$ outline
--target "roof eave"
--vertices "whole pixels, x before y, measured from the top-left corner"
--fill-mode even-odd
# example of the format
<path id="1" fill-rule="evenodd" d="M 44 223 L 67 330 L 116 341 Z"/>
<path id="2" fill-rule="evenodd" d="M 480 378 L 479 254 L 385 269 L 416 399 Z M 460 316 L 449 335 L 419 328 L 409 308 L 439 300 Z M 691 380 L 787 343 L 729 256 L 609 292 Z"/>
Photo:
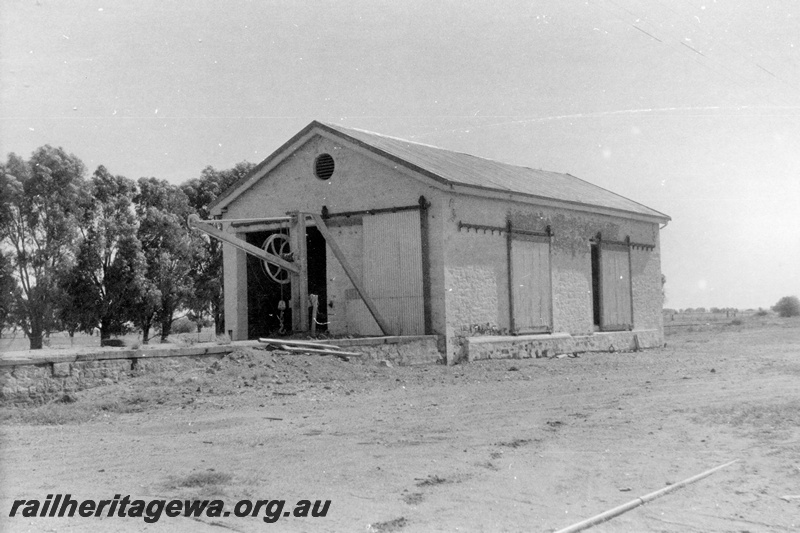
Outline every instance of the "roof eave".
<path id="1" fill-rule="evenodd" d="M 489 198 L 516 201 L 564 208 L 589 213 L 621 217 L 630 219 L 656 223 L 664 223 L 671 220 L 670 216 L 648 208 L 653 214 L 644 213 L 599 205 L 567 200 L 558 199 L 526 193 L 464 184 L 452 184 L 451 188 L 453 192 Z"/>

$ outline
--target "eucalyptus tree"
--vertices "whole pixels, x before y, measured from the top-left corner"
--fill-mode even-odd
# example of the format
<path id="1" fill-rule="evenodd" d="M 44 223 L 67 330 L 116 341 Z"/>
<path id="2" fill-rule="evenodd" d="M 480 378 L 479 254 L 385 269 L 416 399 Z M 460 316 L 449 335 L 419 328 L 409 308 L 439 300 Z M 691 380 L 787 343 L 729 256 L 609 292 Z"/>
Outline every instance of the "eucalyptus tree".
<path id="1" fill-rule="evenodd" d="M 195 231 L 191 235 L 198 243 L 192 269 L 195 289 L 189 303 L 190 308 L 196 317 L 210 316 L 214 323 L 217 335 L 225 331 L 224 321 L 222 244 L 217 240 Z M 208 166 L 201 172 L 201 176 L 184 183 L 181 187 L 188 198 L 190 207 L 203 219 L 210 218 L 209 205 L 229 187 L 251 172 L 255 165 L 248 162 L 240 162 L 230 169 L 218 170 Z"/>
<path id="2" fill-rule="evenodd" d="M 9 326 L 14 326 L 14 310 L 15 300 L 19 298 L 19 287 L 14 276 L 13 266 L 10 255 L 5 253 L 0 248 L 0 338 L 2 335 L 2 331 Z"/>
<path id="3" fill-rule="evenodd" d="M 60 148 L 45 145 L 35 150 L 27 161 L 12 153 L 2 167 L 0 185 L 0 237 L 2 249 L 9 261 L 15 284 L 13 293 L 11 315 L 14 323 L 20 327 L 29 339 L 31 349 L 41 349 L 44 335 L 56 328 L 58 321 L 56 317 L 59 279 L 73 264 L 78 223 L 86 203 L 85 166 L 80 159 Z"/>
<path id="4" fill-rule="evenodd" d="M 159 323 L 161 342 L 167 341 L 176 312 L 187 307 L 194 287 L 191 274 L 194 250 L 193 241 L 187 229 L 186 219 L 191 212 L 187 197 L 180 188 L 165 181 L 151 177 L 138 179 L 139 191 L 134 200 L 137 215 L 139 219 L 138 237 L 141 242 L 147 266 L 147 278 L 152 283 L 159 297 L 153 306 L 149 321 Z M 140 325 L 144 332 L 150 325 L 143 320 Z"/>
<path id="5" fill-rule="evenodd" d="M 78 329 L 89 332 L 98 327 L 102 344 L 112 335 L 120 335 L 127 332 L 135 318 L 137 307 L 147 286 L 145 258 L 136 234 L 138 225 L 133 207 L 133 198 L 137 191 L 135 182 L 122 176 L 113 176 L 105 167 L 101 166 L 93 173 L 89 188 L 89 198 L 78 224 L 81 236 L 75 263 L 62 282 L 62 306 L 60 317 L 68 329 Z"/>

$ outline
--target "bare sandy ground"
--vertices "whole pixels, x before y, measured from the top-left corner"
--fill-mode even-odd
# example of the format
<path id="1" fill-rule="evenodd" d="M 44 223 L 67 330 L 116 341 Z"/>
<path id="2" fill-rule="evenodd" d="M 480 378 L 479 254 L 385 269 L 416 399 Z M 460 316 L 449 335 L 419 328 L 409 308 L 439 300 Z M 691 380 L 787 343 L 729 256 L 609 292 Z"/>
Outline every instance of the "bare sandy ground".
<path id="1" fill-rule="evenodd" d="M 77 394 L 74 402 L 35 408 L 2 410 L 0 506 L 1 531 L 397 531 L 554 531 L 733 459 L 739 463 L 596 527 L 591 531 L 740 532 L 800 530 L 800 499 L 782 498 L 800 494 L 800 321 L 760 328 L 735 327 L 669 336 L 666 349 L 637 353 L 585 354 L 578 358 L 491 361 L 447 367 L 392 368 L 337 359 L 253 350 L 235 353 L 215 364 L 188 364 L 160 376 L 147 375 Z M 230 507 L 239 499 L 286 499 L 286 510 L 299 500 L 332 500 L 326 517 L 283 517 L 270 525 L 259 517 L 167 518 L 148 525 L 140 518 L 44 518 L 8 517 L 13 501 L 69 492 L 76 499 L 112 499 L 116 493 L 137 498 L 221 498 Z"/>

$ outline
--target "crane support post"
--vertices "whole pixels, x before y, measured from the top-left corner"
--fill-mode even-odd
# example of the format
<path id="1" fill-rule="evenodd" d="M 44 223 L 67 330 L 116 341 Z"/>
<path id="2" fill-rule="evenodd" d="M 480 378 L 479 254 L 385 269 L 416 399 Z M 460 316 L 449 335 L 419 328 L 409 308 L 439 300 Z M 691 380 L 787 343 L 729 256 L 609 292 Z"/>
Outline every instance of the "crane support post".
<path id="1" fill-rule="evenodd" d="M 308 275 L 306 222 L 304 214 L 292 213 L 292 218 L 290 228 L 291 249 L 298 272 L 291 285 L 292 297 L 291 303 L 292 307 L 292 330 L 305 332 L 309 330 L 309 316 Z"/>

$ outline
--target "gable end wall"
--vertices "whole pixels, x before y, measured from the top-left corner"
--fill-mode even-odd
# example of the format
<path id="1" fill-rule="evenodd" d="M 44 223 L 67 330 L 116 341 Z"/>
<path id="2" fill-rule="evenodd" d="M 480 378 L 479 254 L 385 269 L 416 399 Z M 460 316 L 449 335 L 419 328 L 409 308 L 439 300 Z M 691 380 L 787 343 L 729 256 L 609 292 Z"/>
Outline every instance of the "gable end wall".
<path id="1" fill-rule="evenodd" d="M 223 218 L 253 218 L 285 216 L 288 212 L 299 211 L 320 213 L 324 205 L 332 213 L 418 205 L 419 196 L 424 196 L 431 204 L 428 214 L 428 228 L 431 294 L 443 293 L 443 263 L 441 221 L 442 191 L 411 176 L 409 171 L 368 151 L 338 140 L 316 135 L 285 158 L 247 190 L 227 205 Z M 234 325 L 234 339 L 239 340 L 247 338 L 247 307 L 241 303 L 243 293 L 246 297 L 246 270 L 243 266 L 245 253 L 224 253 L 225 273 L 226 323 Z M 354 288 L 328 246 L 327 254 L 328 298 L 330 329 L 331 334 L 350 334 L 346 322 L 346 297 Z M 360 275 L 362 268 L 362 233 L 360 225 L 339 225 L 332 219 L 329 228 L 355 271 Z M 323 181 L 314 176 L 313 167 L 316 157 L 323 153 L 332 154 L 336 169 L 331 179 Z M 431 313 L 433 334 L 444 335 L 444 303 L 442 298 L 433 298 Z"/>

